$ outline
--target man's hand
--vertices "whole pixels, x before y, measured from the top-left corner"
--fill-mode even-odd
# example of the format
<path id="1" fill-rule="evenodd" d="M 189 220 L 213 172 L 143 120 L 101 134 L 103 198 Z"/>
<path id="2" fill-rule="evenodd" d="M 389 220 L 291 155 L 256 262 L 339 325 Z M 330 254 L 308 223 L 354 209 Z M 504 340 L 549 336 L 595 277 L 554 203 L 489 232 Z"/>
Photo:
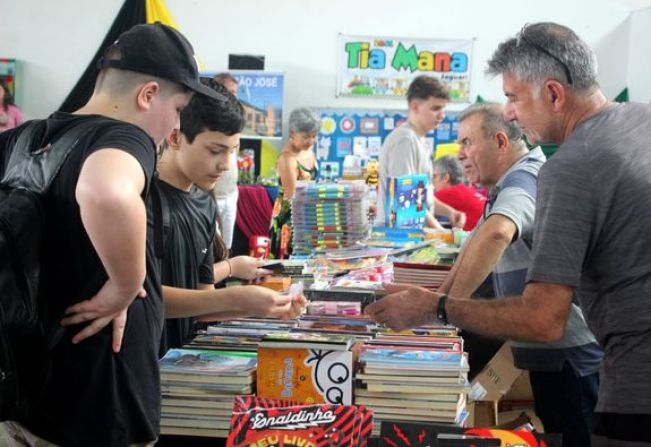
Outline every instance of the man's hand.
<path id="1" fill-rule="evenodd" d="M 91 323 L 73 337 L 72 342 L 76 344 L 97 333 L 112 322 L 113 326 L 113 351 L 117 353 L 120 349 L 127 319 L 127 309 L 136 297 L 144 298 L 147 294 L 143 288 L 135 295 L 120 289 L 109 279 L 94 297 L 76 304 L 66 309 L 66 315 L 61 321 L 62 326 L 67 326 L 87 322 Z"/>
<path id="2" fill-rule="evenodd" d="M 430 323 L 436 319 L 436 309 L 441 294 L 429 291 L 425 288 L 401 284 L 384 284 L 384 288 L 387 294 L 384 298 L 366 307 L 364 312 L 377 322 L 381 323 L 394 330 L 403 330 L 416 327 Z"/>
<path id="3" fill-rule="evenodd" d="M 466 214 L 462 212 L 454 210 L 455 211 L 451 213 L 449 217 L 452 227 L 457 228 L 463 229 L 465 225 L 466 221 Z"/>

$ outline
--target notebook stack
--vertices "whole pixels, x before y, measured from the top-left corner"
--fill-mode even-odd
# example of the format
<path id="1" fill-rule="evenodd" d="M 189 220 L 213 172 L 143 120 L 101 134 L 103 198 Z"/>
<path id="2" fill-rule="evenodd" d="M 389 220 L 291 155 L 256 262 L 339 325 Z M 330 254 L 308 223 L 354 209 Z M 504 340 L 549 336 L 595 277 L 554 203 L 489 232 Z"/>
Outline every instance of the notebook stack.
<path id="1" fill-rule="evenodd" d="M 437 290 L 446 278 L 452 266 L 447 265 L 436 265 L 422 264 L 407 262 L 393 262 L 394 280 L 395 283 L 408 284 L 419 286 L 432 290 Z"/>
<path id="2" fill-rule="evenodd" d="M 256 352 L 259 344 L 265 335 L 275 333 L 283 333 L 296 326 L 297 320 L 286 320 L 255 318 L 243 318 L 210 324 L 205 331 L 197 334 L 187 346 L 191 348 L 199 348 L 216 350 L 235 351 L 243 351 Z"/>
<path id="3" fill-rule="evenodd" d="M 448 327 L 424 329 L 421 333 L 428 335 L 380 334 L 362 346 L 360 357 L 361 371 L 356 374 L 355 404 L 366 405 L 375 412 L 376 434 L 382 421 L 412 421 L 445 423 L 455 425 L 461 425 L 466 417 L 466 400 L 470 387 L 467 379 L 468 365 L 467 357 L 463 351 L 463 339 L 446 331 Z"/>
<path id="4" fill-rule="evenodd" d="M 345 248 L 354 246 L 356 242 L 366 238 L 370 227 L 367 216 L 367 210 L 368 206 L 365 199 L 367 192 L 367 185 L 362 181 L 351 181 L 333 184 L 298 183 L 292 201 L 293 253 L 297 255 L 307 255 L 316 250 Z"/>
<path id="5" fill-rule="evenodd" d="M 257 361 L 256 353 L 190 349 L 170 349 L 160 361 L 162 397 L 161 424 L 161 434 L 218 437 L 227 437 L 234 396 L 254 393 Z"/>

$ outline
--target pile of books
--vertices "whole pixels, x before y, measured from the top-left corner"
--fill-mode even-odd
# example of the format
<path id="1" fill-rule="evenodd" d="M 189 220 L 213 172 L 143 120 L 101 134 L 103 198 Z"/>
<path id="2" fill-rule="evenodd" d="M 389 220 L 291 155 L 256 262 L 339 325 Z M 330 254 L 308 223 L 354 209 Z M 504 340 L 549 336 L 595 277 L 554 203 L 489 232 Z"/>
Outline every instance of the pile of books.
<path id="1" fill-rule="evenodd" d="M 316 249 L 335 249 L 355 246 L 356 242 L 367 237 L 370 226 L 367 216 L 368 205 L 365 199 L 367 192 L 367 185 L 362 181 L 352 181 L 348 182 L 319 184 L 299 182 L 297 186 L 291 202 L 292 210 L 292 229 L 293 253 L 297 255 L 308 255 Z"/>
<path id="2" fill-rule="evenodd" d="M 419 286 L 432 290 L 437 290 L 444 281 L 452 267 L 448 265 L 437 265 L 423 264 L 408 262 L 393 262 L 394 283 L 409 284 Z"/>
<path id="3" fill-rule="evenodd" d="M 192 349 L 170 349 L 160 361 L 162 398 L 161 427 L 161 434 L 219 437 L 227 436 L 232 412 L 234 396 L 254 393 L 257 358 L 255 353 Z"/>
<path id="4" fill-rule="evenodd" d="M 256 352 L 259 344 L 265 335 L 276 333 L 283 333 L 294 327 L 298 324 L 296 320 L 285 320 L 258 318 L 243 318 L 210 324 L 205 331 L 198 333 L 187 346 L 191 348 L 200 348 L 218 350 L 235 351 L 243 351 Z"/>
<path id="5" fill-rule="evenodd" d="M 368 341 L 362 346 L 360 355 L 361 371 L 356 375 L 355 404 L 365 405 L 374 411 L 377 431 L 381 421 L 412 421 L 445 423 L 455 425 L 461 425 L 467 416 L 466 401 L 470 386 L 467 379 L 468 365 L 467 357 L 463 351 L 463 339 L 455 333 L 456 329 L 448 326 L 419 328 L 410 334 L 378 334 L 376 338 Z"/>

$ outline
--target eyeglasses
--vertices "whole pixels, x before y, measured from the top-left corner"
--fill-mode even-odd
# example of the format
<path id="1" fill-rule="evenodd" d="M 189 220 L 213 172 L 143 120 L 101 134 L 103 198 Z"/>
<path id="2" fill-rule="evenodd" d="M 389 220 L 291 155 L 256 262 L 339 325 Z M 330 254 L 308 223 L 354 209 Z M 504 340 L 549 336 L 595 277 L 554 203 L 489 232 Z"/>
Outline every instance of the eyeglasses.
<path id="1" fill-rule="evenodd" d="M 525 34 L 529 24 L 525 24 L 525 25 L 517 36 L 516 39 L 516 46 L 519 46 L 522 41 L 531 46 L 550 57 L 560 64 L 563 69 L 567 79 L 568 85 L 573 85 L 573 79 L 569 67 L 558 57 L 542 46 L 538 44 L 530 38 L 527 38 Z"/>

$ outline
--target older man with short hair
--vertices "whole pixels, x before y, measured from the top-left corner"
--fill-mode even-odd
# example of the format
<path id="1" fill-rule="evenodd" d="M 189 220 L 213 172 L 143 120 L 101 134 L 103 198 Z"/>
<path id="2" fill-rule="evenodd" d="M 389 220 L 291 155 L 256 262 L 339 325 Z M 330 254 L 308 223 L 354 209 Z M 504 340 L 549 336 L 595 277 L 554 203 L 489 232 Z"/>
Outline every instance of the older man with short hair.
<path id="1" fill-rule="evenodd" d="M 648 147 L 651 140 L 651 105 L 630 103 L 613 104 L 606 99 L 596 81 L 596 60 L 588 45 L 569 28 L 553 23 L 539 23 L 524 27 L 517 35 L 501 43 L 489 62 L 489 73 L 502 75 L 504 92 L 507 98 L 506 118 L 518 123 L 531 143 L 561 143 L 558 151 L 541 170 L 539 178 L 532 263 L 528 275 L 528 283 L 521 296 L 491 301 L 453 299 L 416 288 L 389 285 L 387 297 L 367 309 L 376 319 L 395 328 L 415 326 L 437 319 L 487 335 L 530 341 L 555 341 L 562 338 L 574 299 L 580 304 L 588 324 L 605 353 L 600 376 L 600 387 L 592 439 L 592 446 L 651 446 L 651 345 L 648 341 L 651 330 L 651 238 L 647 227 L 651 217 L 651 206 L 644 206 L 651 188 L 651 154 Z"/>

